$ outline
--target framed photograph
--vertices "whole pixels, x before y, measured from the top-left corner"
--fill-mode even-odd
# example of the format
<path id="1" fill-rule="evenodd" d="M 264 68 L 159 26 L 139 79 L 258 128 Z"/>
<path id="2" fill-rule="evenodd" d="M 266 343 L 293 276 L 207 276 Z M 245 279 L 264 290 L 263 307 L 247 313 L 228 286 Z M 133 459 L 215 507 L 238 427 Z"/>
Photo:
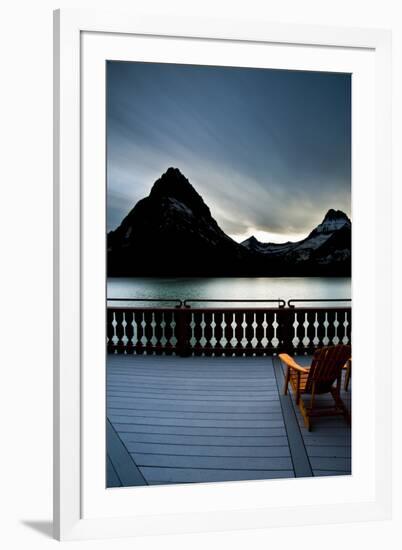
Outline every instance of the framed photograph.
<path id="1" fill-rule="evenodd" d="M 381 519 L 391 516 L 391 354 L 390 350 L 391 286 L 390 60 L 391 40 L 389 31 L 280 25 L 266 22 L 187 18 L 175 19 L 63 9 L 54 13 L 54 60 L 55 134 L 54 140 L 55 226 L 54 526 L 56 539 L 75 539 L 254 528 Z"/>

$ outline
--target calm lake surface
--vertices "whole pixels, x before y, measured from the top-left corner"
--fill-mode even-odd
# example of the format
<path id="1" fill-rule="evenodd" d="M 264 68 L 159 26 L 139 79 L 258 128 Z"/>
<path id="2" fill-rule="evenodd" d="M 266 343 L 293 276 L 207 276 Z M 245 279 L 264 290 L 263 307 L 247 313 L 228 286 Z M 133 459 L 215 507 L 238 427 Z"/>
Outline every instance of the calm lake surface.
<path id="1" fill-rule="evenodd" d="M 292 298 L 305 299 L 342 299 L 351 298 L 351 278 L 293 277 L 286 277 L 238 278 L 109 278 L 107 284 L 107 298 L 121 298 L 124 305 L 124 299 L 131 298 L 147 298 L 156 300 L 166 298 L 191 299 L 239 299 L 244 300 L 251 299 L 282 299 L 286 301 Z"/>

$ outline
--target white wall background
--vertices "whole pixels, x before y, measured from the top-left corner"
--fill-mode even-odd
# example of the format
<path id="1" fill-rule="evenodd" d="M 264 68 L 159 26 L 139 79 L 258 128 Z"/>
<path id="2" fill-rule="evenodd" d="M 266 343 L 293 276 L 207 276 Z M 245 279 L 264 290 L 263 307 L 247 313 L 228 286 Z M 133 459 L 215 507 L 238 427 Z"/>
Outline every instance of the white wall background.
<path id="1" fill-rule="evenodd" d="M 395 303 L 401 305 L 401 223 L 398 219 L 402 206 L 401 176 L 402 126 L 402 13 L 400 0 L 249 0 L 241 2 L 234 0 L 160 0 L 147 2 L 86 0 L 80 2 L 49 0 L 16 0 L 3 4 L 1 13 L 0 110 L 1 151 L 0 174 L 0 236 L 1 240 L 0 333 L 1 342 L 0 363 L 0 539 L 2 548 L 47 548 L 58 544 L 50 538 L 52 475 L 52 223 L 52 10 L 61 7 L 111 8 L 123 11 L 135 8 L 147 13 L 224 16 L 228 14 L 237 17 L 266 19 L 271 21 L 390 28 L 394 34 L 394 221 L 395 268 L 394 279 Z M 377 523 L 226 533 L 210 535 L 155 537 L 74 543 L 74 548 L 128 548 L 134 545 L 141 549 L 173 548 L 177 549 L 231 546 L 235 548 L 317 548 L 322 546 L 329 550 L 341 547 L 398 548 L 402 541 L 401 430 L 401 401 L 398 389 L 402 382 L 400 360 L 395 359 L 395 389 L 395 504 L 393 521 Z M 395 313 L 394 336 L 394 356 L 398 351 L 401 325 Z"/>

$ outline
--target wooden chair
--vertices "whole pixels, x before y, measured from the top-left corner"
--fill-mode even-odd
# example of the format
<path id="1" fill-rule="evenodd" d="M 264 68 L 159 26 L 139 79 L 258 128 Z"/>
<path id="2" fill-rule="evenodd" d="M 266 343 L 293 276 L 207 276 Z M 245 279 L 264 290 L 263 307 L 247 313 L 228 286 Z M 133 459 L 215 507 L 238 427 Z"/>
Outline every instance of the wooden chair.
<path id="1" fill-rule="evenodd" d="M 286 353 L 279 354 L 279 358 L 287 366 L 284 389 L 284 394 L 287 395 L 289 382 L 293 389 L 295 395 L 295 399 L 303 417 L 306 428 L 311 431 L 311 416 L 324 416 L 342 414 L 349 423 L 350 421 L 350 415 L 340 396 L 341 383 L 342 377 L 342 369 L 351 356 L 351 347 L 343 345 L 335 345 L 321 348 L 314 353 L 310 367 L 303 367 L 296 363 L 294 359 Z M 327 407 L 317 406 L 315 400 L 316 395 L 330 393 L 334 401 L 334 405 Z M 308 406 L 304 403 L 302 395 L 310 395 L 310 401 Z"/>

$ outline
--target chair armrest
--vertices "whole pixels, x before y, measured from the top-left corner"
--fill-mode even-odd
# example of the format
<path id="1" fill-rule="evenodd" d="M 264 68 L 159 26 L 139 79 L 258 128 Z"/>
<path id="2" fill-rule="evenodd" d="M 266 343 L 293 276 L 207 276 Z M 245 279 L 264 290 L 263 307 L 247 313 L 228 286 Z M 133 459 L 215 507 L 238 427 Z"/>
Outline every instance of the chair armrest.
<path id="1" fill-rule="evenodd" d="M 310 369 L 301 366 L 296 363 L 292 357 L 285 353 L 281 353 L 278 357 L 286 366 L 297 371 L 301 373 L 308 373 Z"/>

